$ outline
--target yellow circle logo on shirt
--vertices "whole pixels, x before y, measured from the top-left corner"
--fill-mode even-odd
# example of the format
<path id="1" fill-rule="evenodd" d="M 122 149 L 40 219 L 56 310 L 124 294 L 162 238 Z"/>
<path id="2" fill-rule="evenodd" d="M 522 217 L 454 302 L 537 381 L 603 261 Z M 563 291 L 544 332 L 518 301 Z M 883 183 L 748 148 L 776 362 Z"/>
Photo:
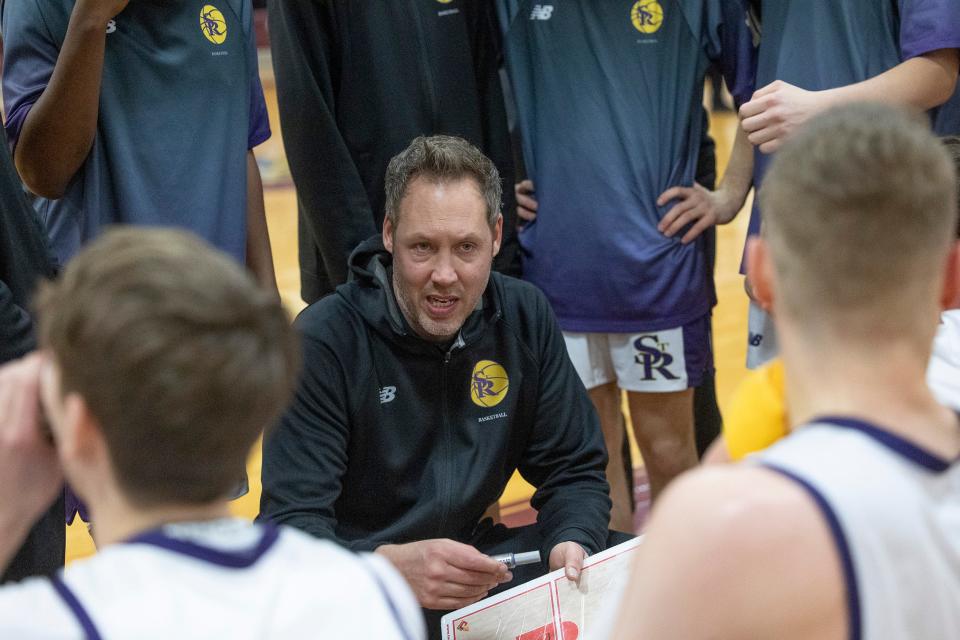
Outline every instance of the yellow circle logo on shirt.
<path id="1" fill-rule="evenodd" d="M 436 1 L 442 4 L 448 4 L 454 1 L 452 0 L 438 0 Z"/>
<path id="2" fill-rule="evenodd" d="M 211 42 L 218 45 L 222 44 L 227 39 L 227 24 L 223 14 L 217 8 L 212 5 L 205 5 L 202 9 L 200 15 L 200 24 L 201 30 L 206 38 Z"/>
<path id="3" fill-rule="evenodd" d="M 642 33 L 647 34 L 651 34 L 657 32 L 663 24 L 663 8 L 658 0 L 640 0 L 634 4 L 631 13 L 631 19 L 635 28 Z"/>
<path id="4" fill-rule="evenodd" d="M 493 407 L 501 403 L 509 391 L 509 379 L 505 370 L 500 364 L 489 360 L 482 360 L 475 365 L 471 379 L 471 400 L 480 407 Z"/>

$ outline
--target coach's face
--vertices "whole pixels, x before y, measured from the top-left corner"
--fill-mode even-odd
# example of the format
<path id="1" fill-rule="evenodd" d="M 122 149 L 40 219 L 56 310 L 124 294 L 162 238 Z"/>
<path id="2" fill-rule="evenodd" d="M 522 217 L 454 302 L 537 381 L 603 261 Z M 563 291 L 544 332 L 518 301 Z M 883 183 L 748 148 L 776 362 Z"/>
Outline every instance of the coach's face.
<path id="1" fill-rule="evenodd" d="M 411 181 L 400 204 L 396 224 L 385 221 L 383 231 L 384 246 L 393 254 L 393 286 L 398 303 L 412 329 L 420 336 L 430 341 L 441 342 L 454 338 L 469 315 L 475 308 L 488 283 L 493 258 L 500 249 L 502 229 L 502 215 L 493 227 L 488 224 L 486 206 L 477 182 L 471 177 L 440 183 L 418 176 Z"/>

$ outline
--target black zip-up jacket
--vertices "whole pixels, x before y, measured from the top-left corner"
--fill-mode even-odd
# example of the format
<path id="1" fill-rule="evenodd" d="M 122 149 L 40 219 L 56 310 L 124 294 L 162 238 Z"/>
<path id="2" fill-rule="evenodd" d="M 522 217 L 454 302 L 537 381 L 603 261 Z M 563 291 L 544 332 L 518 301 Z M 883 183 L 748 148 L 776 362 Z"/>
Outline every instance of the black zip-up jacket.
<path id="1" fill-rule="evenodd" d="M 294 402 L 264 444 L 261 516 L 337 542 L 357 551 L 370 551 L 383 544 L 443 538 L 469 542 L 484 511 L 498 499 L 515 469 L 537 488 L 531 503 L 537 509 L 544 559 L 556 543 L 574 540 L 593 553 L 604 548 L 611 504 L 605 474 L 607 457 L 596 413 L 570 361 L 560 331 L 546 298 L 532 285 L 493 272 L 480 308 L 468 318 L 453 346 L 444 349 L 413 334 L 398 308 L 390 284 L 390 257 L 377 237 L 361 246 L 350 259 L 355 280 L 304 311 L 296 321 L 304 342 L 304 373 Z"/>
<path id="2" fill-rule="evenodd" d="M 284 145 L 298 195 L 302 296 L 309 304 L 347 281 L 349 255 L 359 244 L 382 228 L 385 201 L 384 180 L 388 161 L 419 135 L 446 134 L 462 136 L 483 151 L 496 165 L 503 180 L 504 238 L 494 269 L 519 276 L 519 250 L 516 238 L 516 207 L 513 187 L 515 175 L 499 71 L 500 35 L 489 0 L 269 0 L 270 33 Z"/>

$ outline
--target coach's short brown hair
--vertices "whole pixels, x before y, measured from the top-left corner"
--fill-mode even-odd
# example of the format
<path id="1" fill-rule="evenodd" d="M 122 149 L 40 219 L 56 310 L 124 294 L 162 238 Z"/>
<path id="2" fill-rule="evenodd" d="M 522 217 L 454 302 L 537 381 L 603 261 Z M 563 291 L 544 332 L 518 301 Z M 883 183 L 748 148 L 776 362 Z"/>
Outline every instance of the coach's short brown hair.
<path id="1" fill-rule="evenodd" d="M 436 135 L 416 137 L 405 150 L 395 156 L 389 163 L 385 179 L 386 210 L 385 215 L 395 229 L 397 224 L 401 202 L 410 183 L 419 176 L 429 180 L 441 182 L 470 178 L 474 180 L 486 205 L 488 225 L 492 228 L 496 225 L 501 212 L 502 196 L 502 187 L 500 175 L 494 163 L 478 149 L 467 141 L 455 136 Z"/>
<path id="2" fill-rule="evenodd" d="M 870 103 L 837 108 L 810 122 L 777 155 L 759 193 L 764 219 L 762 234 L 769 243 L 779 282 L 778 304 L 809 331 L 869 341 L 908 334 L 923 342 L 931 317 L 936 317 L 944 265 L 957 223 L 956 174 L 943 145 L 933 136 L 926 121 L 894 108 Z"/>
<path id="3" fill-rule="evenodd" d="M 274 296 L 258 287 L 247 273 L 227 257 L 184 231 L 124 228 L 109 231 L 72 260 L 58 281 L 42 286 L 37 302 L 41 346 L 51 351 L 60 372 L 61 394 L 78 392 L 101 427 L 119 484 L 129 499 L 142 506 L 166 504 L 202 504 L 222 498 L 242 479 L 247 455 L 264 427 L 272 423 L 290 398 L 298 369 L 299 350 L 287 315 Z"/>

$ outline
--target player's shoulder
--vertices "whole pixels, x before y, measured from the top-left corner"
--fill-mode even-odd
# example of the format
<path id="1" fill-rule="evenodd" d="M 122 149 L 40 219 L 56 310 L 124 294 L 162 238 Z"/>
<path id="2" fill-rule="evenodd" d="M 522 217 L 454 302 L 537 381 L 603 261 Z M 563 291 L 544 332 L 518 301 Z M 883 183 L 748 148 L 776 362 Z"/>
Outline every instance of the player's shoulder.
<path id="1" fill-rule="evenodd" d="M 797 557 L 832 557 L 833 550 L 827 525 L 817 504 L 800 484 L 774 471 L 758 465 L 740 464 L 703 468 L 682 476 L 668 488 L 655 509 L 649 529 L 648 540 L 659 539 L 677 547 L 672 553 L 687 559 L 689 570 L 696 572 L 698 563 L 723 558 L 742 575 L 764 576 L 771 572 L 789 571 L 797 567 Z M 737 584 L 749 589 L 752 583 L 743 580 Z"/>
<path id="2" fill-rule="evenodd" d="M 763 612 L 738 632 L 771 630 L 786 625 L 808 630 L 831 624 L 843 613 L 843 577 L 841 562 L 830 525 L 818 503 L 799 483 L 770 469 L 757 465 L 742 464 L 703 468 L 682 476 L 667 489 L 654 511 L 645 541 L 651 553 L 668 554 L 682 588 L 713 595 L 726 611 L 752 606 Z M 806 607 L 790 609 L 790 602 L 806 602 Z M 787 576 L 803 576 L 803 580 L 783 579 Z"/>
<path id="3" fill-rule="evenodd" d="M 307 583 L 304 588 L 314 598 L 327 602 L 335 603 L 339 611 L 365 612 L 367 625 L 372 629 L 381 629 L 379 637 L 424 638 L 420 608 L 408 585 L 389 561 L 375 553 L 355 553 L 326 540 L 318 539 L 291 527 L 280 526 L 281 539 L 288 547 L 287 563 L 291 565 L 291 572 L 303 576 Z M 329 598 L 321 597 L 325 591 Z"/>
<path id="4" fill-rule="evenodd" d="M 0 0 L 0 22 L 5 29 L 10 28 L 16 29 L 31 25 L 45 29 L 57 29 L 64 26 L 71 16 L 75 0 Z"/>
<path id="5" fill-rule="evenodd" d="M 694 523 L 706 533 L 710 544 L 748 546 L 755 552 L 758 544 L 766 544 L 778 535 L 790 535 L 794 527 L 780 527 L 785 517 L 795 520 L 807 517 L 815 519 L 818 514 L 815 505 L 801 486 L 780 474 L 759 465 L 740 464 L 707 467 L 684 474 L 669 487 L 658 504 L 654 516 L 654 522 L 660 521 L 668 524 L 688 522 Z"/>
<path id="6" fill-rule="evenodd" d="M 0 638 L 32 638 L 36 637 L 77 638 L 84 637 L 83 631 L 65 601 L 57 592 L 51 579 L 43 578 L 31 578 L 19 583 L 4 585 L 0 590 Z"/>

